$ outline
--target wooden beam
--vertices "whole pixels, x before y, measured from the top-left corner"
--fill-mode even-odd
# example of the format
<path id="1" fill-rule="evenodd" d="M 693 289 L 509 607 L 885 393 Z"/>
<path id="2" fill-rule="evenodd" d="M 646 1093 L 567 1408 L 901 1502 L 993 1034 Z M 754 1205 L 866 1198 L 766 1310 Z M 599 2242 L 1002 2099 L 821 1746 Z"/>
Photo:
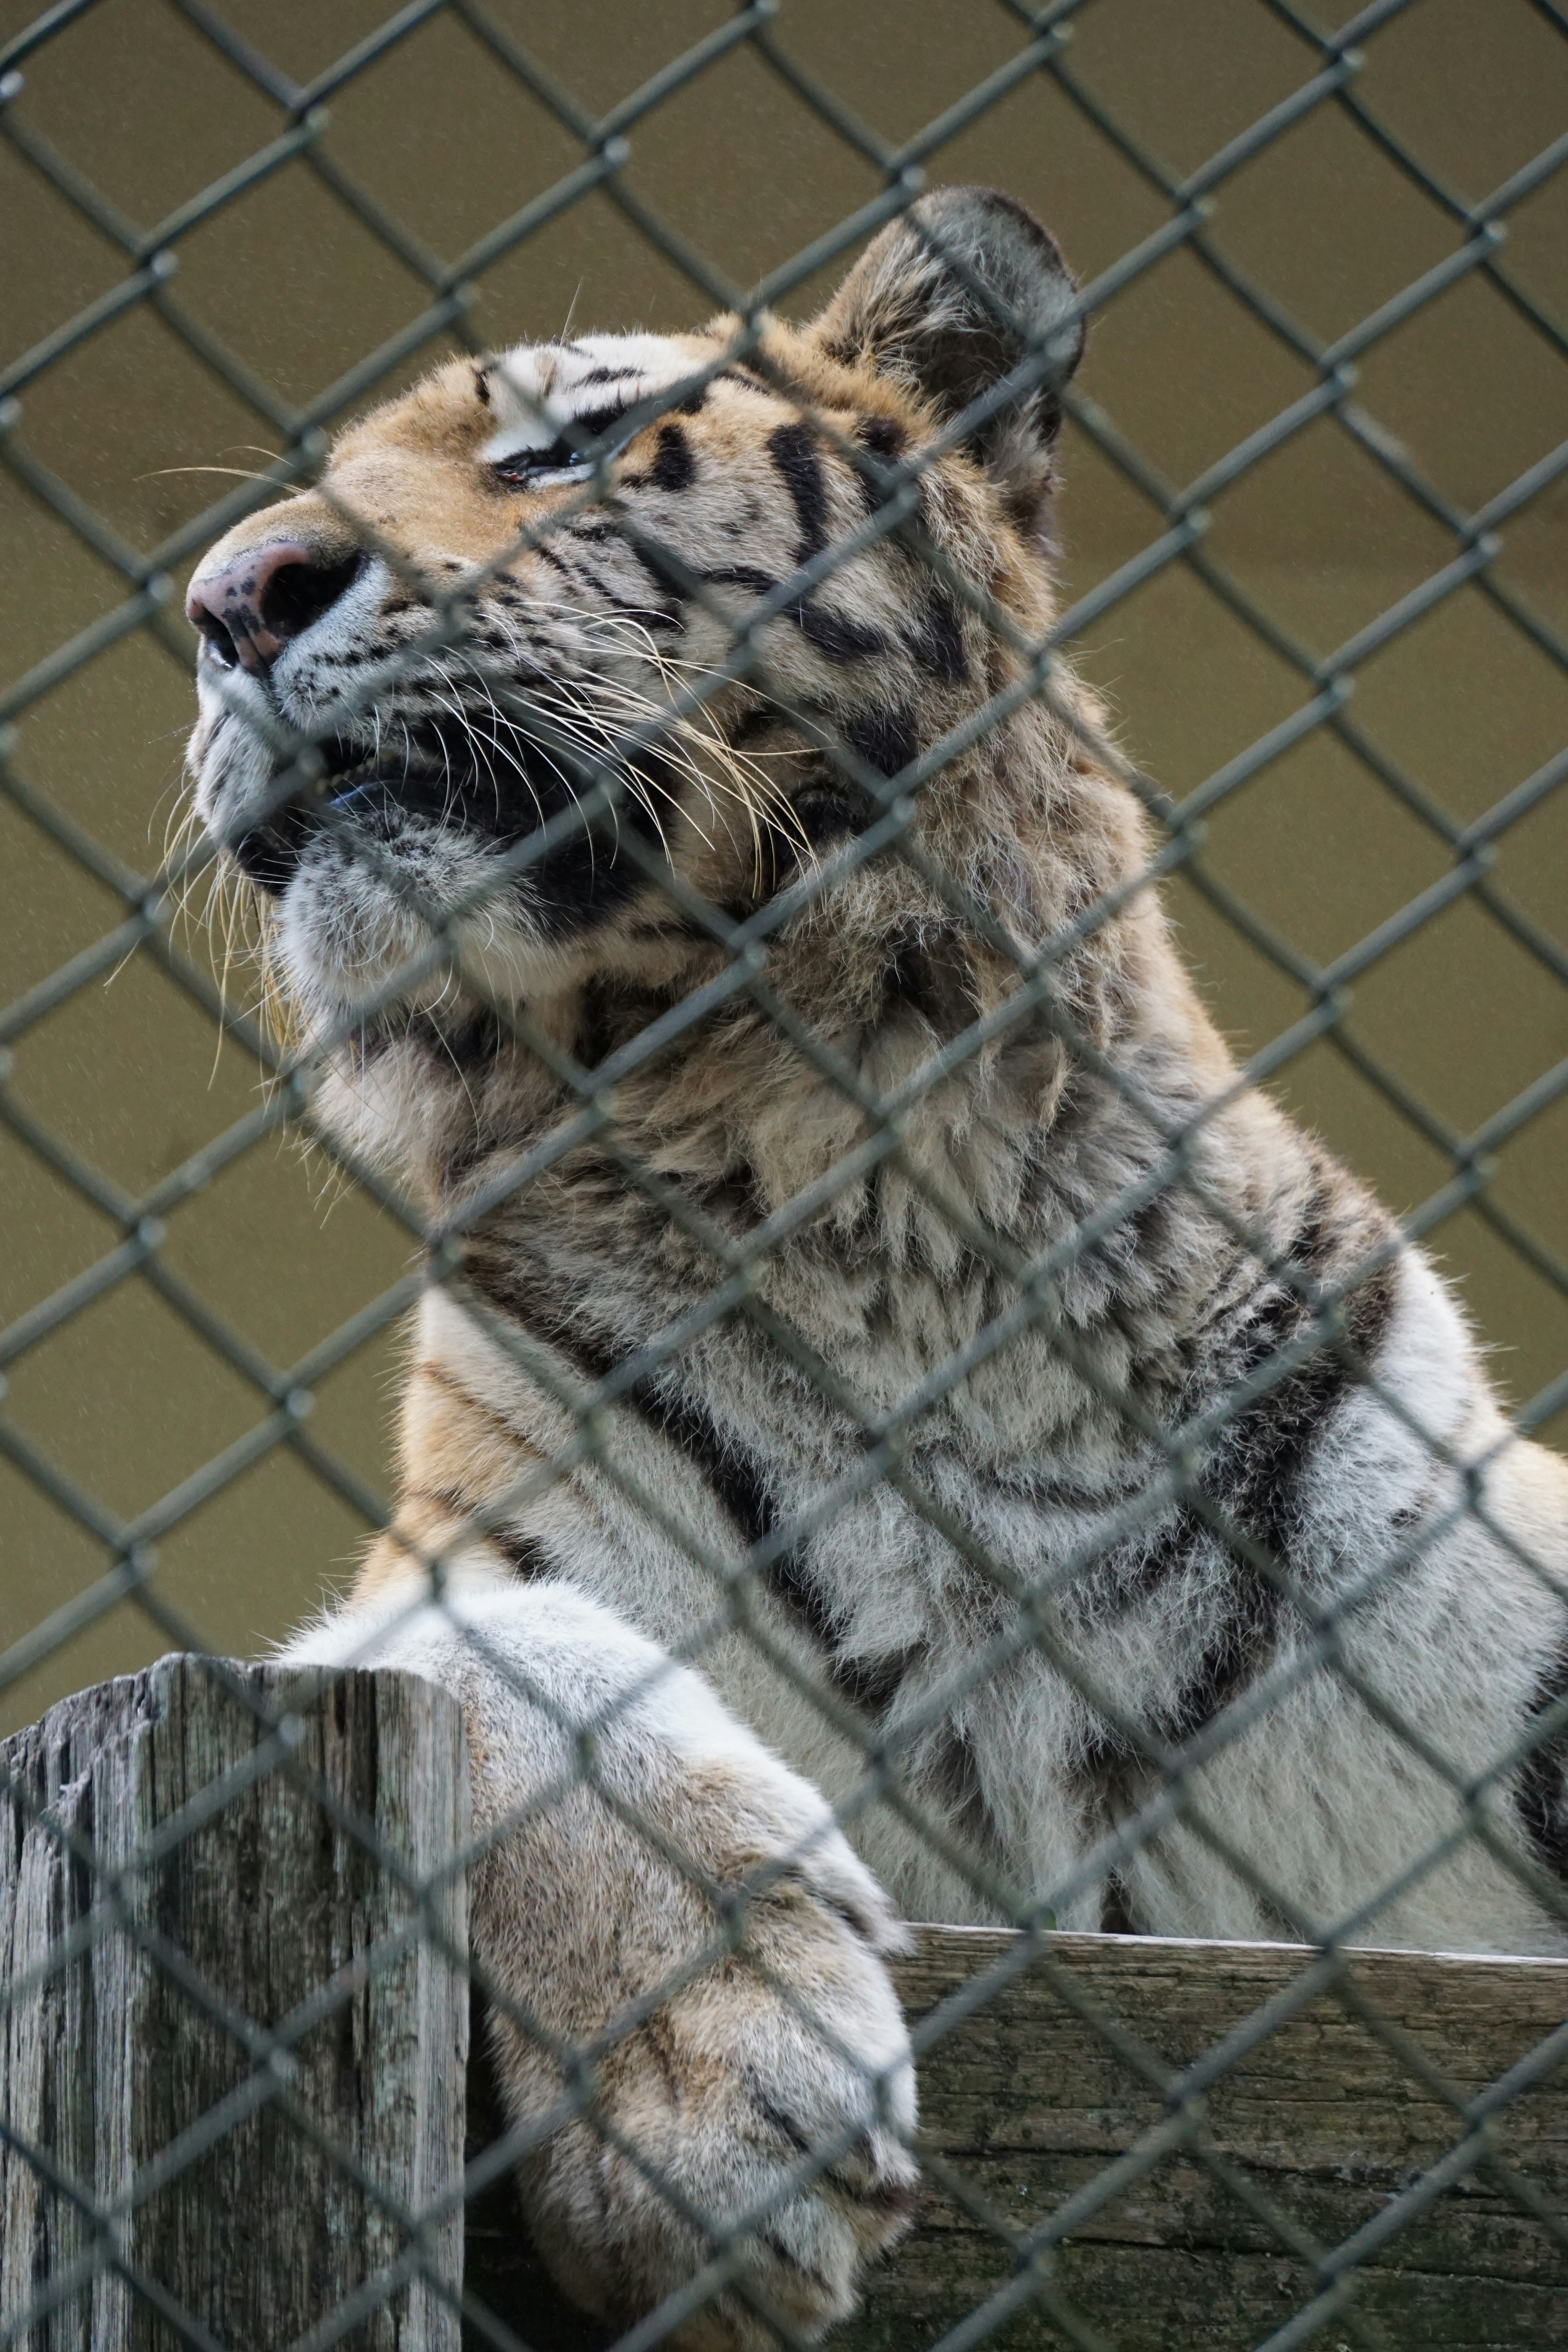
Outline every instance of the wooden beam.
<path id="1" fill-rule="evenodd" d="M 927 2186 L 916 2230 L 873 2284 L 865 2316 L 839 2339 L 860 2352 L 908 2352 L 989 2303 L 996 2350 L 1085 2341 L 1137 2352 L 1236 2352 L 1265 2343 L 1330 2283 L 1308 2257 L 1364 2239 L 1367 2255 L 1352 2275 L 1349 2310 L 1307 2337 L 1326 2350 L 1382 2345 L 1390 2352 L 1559 2352 L 1568 2341 L 1568 1961 L 1501 1960 L 1366 1950 L 1331 1972 L 1302 1948 L 1106 1937 L 1048 1937 L 1025 1967 L 1016 1939 L 992 1930 L 925 1929 L 898 1974 L 923 2053 L 920 2074 Z M 1521 2089 L 1490 2116 L 1488 2154 L 1461 2112 L 1521 2069 Z M 1039 2232 L 1071 2207 L 1071 2227 L 1044 2263 L 1046 2301 L 1024 2288 Z M 1195 2103 L 1173 2109 L 1162 2087 L 1190 2068 Z M 1450 2150 L 1468 2141 L 1478 2161 L 1455 2164 L 1447 2187 L 1430 2196 Z"/>
<path id="2" fill-rule="evenodd" d="M 351 1674 L 325 1701 L 297 1705 L 289 1772 L 255 1710 L 289 1708 L 303 1686 L 275 1672 L 175 1660 L 71 1699 L 0 1749 L 0 2339 L 31 2352 L 159 2351 L 176 2344 L 270 2352 L 307 2337 L 363 2294 L 365 2321 L 346 2338 L 387 2352 L 456 2352 L 461 2226 L 455 2201 L 415 2251 L 398 2217 L 458 2187 L 466 2114 L 470 2153 L 494 2139 L 500 2117 L 470 2038 L 462 1968 L 467 1908 L 461 1883 L 442 1885 L 427 1937 L 408 1884 L 436 1875 L 467 1834 L 467 1779 L 456 1706 L 412 1676 Z M 848 2352 L 917 2352 L 955 2326 L 963 2345 L 1117 2347 L 1117 2352 L 1232 2352 L 1310 2341 L 1332 2352 L 1552 2352 L 1568 2341 L 1568 1964 L 1361 1951 L 1331 1968 L 1300 1948 L 924 1928 L 897 1972 L 920 2048 L 924 2189 L 914 2232 L 869 2282 L 864 2314 L 834 2340 Z M 467 2285 L 538 2352 L 590 2352 L 613 2339 L 560 2305 L 531 2252 L 504 2179 L 467 2213 Z M 394 1860 L 388 1869 L 350 1831 L 354 1816 Z M 465 2325 L 464 2347 L 496 2340 Z"/>
<path id="3" fill-rule="evenodd" d="M 0 2021 L 0 2340 L 40 2352 L 170 2352 L 176 2346 L 281 2352 L 361 2294 L 372 2315 L 345 2340 L 382 2352 L 455 2352 L 459 2332 L 449 2294 L 460 2282 L 461 2216 L 457 2203 L 415 2251 L 397 2217 L 460 2185 L 468 2011 L 464 1971 L 443 1958 L 399 1872 L 428 1879 L 466 1838 L 468 1783 L 458 1709 L 443 1693 L 408 1675 L 350 1674 L 293 1720 L 292 1772 L 254 1709 L 287 1712 L 300 1678 L 176 1657 L 66 1701 L 0 1748 L 0 1984 L 11 1996 Z M 467 1890 L 459 1876 L 435 1897 L 433 1922 L 459 1955 L 466 1949 Z M 343 1824 L 352 1815 L 393 1860 L 387 1868 Z"/>

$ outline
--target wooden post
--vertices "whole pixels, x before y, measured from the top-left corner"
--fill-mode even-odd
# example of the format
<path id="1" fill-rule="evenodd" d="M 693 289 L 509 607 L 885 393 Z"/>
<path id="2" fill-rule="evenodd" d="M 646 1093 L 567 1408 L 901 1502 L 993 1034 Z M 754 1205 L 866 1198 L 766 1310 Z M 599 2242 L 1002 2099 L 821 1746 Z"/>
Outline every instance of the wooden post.
<path id="1" fill-rule="evenodd" d="M 501 2126 L 479 2047 L 468 2078 L 468 1986 L 420 1926 L 406 1889 L 265 1754 L 257 1721 L 200 1660 L 179 1659 L 69 1700 L 0 1751 L 15 1790 L 0 1805 L 0 2341 L 29 2352 L 163 2352 L 176 2345 L 257 2352 L 340 2341 L 376 2352 L 478 2352 L 497 2337 L 458 2320 L 452 2298 L 463 2278 L 462 2147 L 479 2155 Z M 1309 2337 L 1327 2352 L 1558 2352 L 1568 2340 L 1568 1963 L 1360 1952 L 1332 1983 L 1300 1948 L 1054 1936 L 1026 1953 L 1000 1930 L 926 1928 L 896 1972 L 921 2049 L 923 2193 L 913 2234 L 868 2282 L 864 2313 L 832 2340 L 844 2352 L 916 2352 L 974 2314 L 963 2340 L 1009 2352 L 1092 2341 L 1127 2352 L 1244 2352 L 1270 2339 L 1325 2289 L 1311 2250 L 1354 2249 L 1351 2308 L 1322 2306 Z M 323 1701 L 300 1706 L 298 1757 L 416 1877 L 434 1874 L 467 1833 L 467 1784 L 457 1707 L 413 1676 L 353 1674 Z M 502 2177 L 467 2212 L 467 2290 L 538 2352 L 595 2352 L 616 2336 L 566 2310 L 529 2251 L 510 2182 Z M 1171 2109 L 1154 2079 L 1200 2062 L 1229 2035 L 1234 2046 L 1192 2107 Z M 302 1685 L 271 1670 L 223 1669 L 276 1714 Z M 436 1909 L 450 1949 L 464 1948 L 465 1891 L 444 1881 Z M 177 1954 L 228 2010 L 218 2019 L 163 1964 Z M 447 2198 L 419 2251 L 397 2219 Z M 382 2193 L 368 2194 L 300 2127 L 307 2120 Z M 1033 2233 L 1066 2212 L 1071 2226 L 1048 2250 Z M 88 1847 L 121 1881 L 108 1887 L 86 1865 Z M 293 2062 L 269 2076 L 268 2034 Z"/>
<path id="2" fill-rule="evenodd" d="M 294 1718 L 296 1772 L 267 1759 L 278 1744 L 233 1687 L 279 1717 L 310 1685 L 297 1675 L 178 1657 L 68 1699 L 0 1748 L 0 2340 L 36 2352 L 163 2352 L 179 2346 L 280 2352 L 354 2305 L 362 2315 L 342 2340 L 374 2352 L 457 2352 L 468 1984 L 426 1932 L 407 1880 L 357 1842 L 300 1778 L 315 1775 L 413 1880 L 437 1874 L 468 1834 L 467 1761 L 457 1705 L 416 1676 L 351 1673 Z M 467 1895 L 461 1878 L 441 1880 L 430 1911 L 451 1949 L 466 1950 Z M 452 2200 L 416 2245 L 401 2220 L 446 2195 Z"/>

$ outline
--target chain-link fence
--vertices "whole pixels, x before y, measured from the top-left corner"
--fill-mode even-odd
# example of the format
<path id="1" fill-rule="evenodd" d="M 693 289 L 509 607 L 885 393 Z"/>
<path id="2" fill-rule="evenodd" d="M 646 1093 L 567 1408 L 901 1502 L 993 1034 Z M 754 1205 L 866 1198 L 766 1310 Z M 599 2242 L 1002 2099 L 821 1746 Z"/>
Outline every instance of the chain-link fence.
<path id="1" fill-rule="evenodd" d="M 287 2053 L 405 1958 L 393 1932 L 289 2018 L 241 2019 L 132 1897 L 139 1870 L 275 1772 L 408 1898 L 417 1930 L 483 1992 L 500 2102 L 466 2186 L 488 2199 L 515 2168 L 553 2273 L 636 2344 L 809 2341 L 906 2222 L 915 2168 L 996 2257 L 970 2313 L 879 2341 L 1403 2343 L 1363 2275 L 1467 2182 L 1492 2199 L 1555 2341 L 1562 2180 L 1510 2152 L 1507 2118 L 1551 2076 L 1560 2032 L 1463 2084 L 1344 1955 L 1364 1945 L 1568 1951 L 1568 1490 L 1527 1444 L 1563 1407 L 1561 820 L 1564 330 L 1556 313 L 1568 20 L 1547 0 L 1473 12 L 1384 0 L 1333 30 L 1294 5 L 659 8 L 611 16 L 421 0 L 393 14 L 61 0 L 0 45 L 0 148 L 19 235 L 0 441 L 22 549 L 0 764 L 19 978 L 0 1025 L 12 1233 L 1 1444 L 19 1567 L 0 1576 L 12 1717 L 167 1647 L 217 1654 L 284 1632 L 334 1552 L 375 1535 L 359 1609 L 300 1658 L 424 1666 L 466 1698 L 477 1756 L 472 1843 L 416 1868 L 248 1677 L 214 1666 L 258 1732 L 145 1848 L 117 1851 L 14 1744 L 16 1836 L 53 1841 L 91 1897 L 39 1960 L 13 1916 L 8 2015 L 99 1943 L 124 1940 L 241 2052 L 242 2073 L 135 2191 L 202 2166 L 258 2104 L 342 2158 L 292 2096 Z M 842 1829 L 908 1915 L 1004 1927 L 917 2027 L 921 2069 L 1032 1971 L 1157 2111 L 1020 2222 L 1000 2172 L 921 2138 L 878 1950 L 896 1940 Z M 1228 2154 L 1210 2114 L 1226 2082 L 1325 1999 L 1446 2118 L 1440 2149 L 1374 2180 L 1348 2235 Z M 225 2339 L 124 2253 L 124 2216 L 72 2173 L 12 2074 L 2 2133 L 12 2183 L 0 2341 L 31 2344 L 112 2278 L 182 2344 Z M 1131 2308 L 1066 2251 L 1178 2163 L 1273 2262 L 1274 2321 Z M 1279 1940 L 1285 1969 L 1175 2062 L 1055 1957 L 1055 1931 Z M 456 2288 L 435 2247 L 451 2184 L 419 2212 L 356 2173 L 395 2245 L 369 2289 L 328 2299 L 309 2342 L 354 2341 L 419 2280 L 477 2344 L 527 2342 L 540 2314 Z M 138 861 L 147 732 L 176 727 L 199 666 L 198 823 Z M 1118 668 L 1111 617 L 1169 722 L 1170 765 L 1132 757 L 1079 677 Z M 1508 1414 L 1411 1244 L 1450 1249 L 1489 1339 L 1525 1339 Z M 1249 1090 L 1284 1085 L 1405 1203 L 1400 1225 Z M 1255 1024 L 1233 1064 L 1174 961 L 1161 908 L 1173 898 L 1230 1021 Z M 379 1381 L 413 1315 L 399 1496 L 381 1465 Z M 88 2216 L 88 2250 L 40 2276 L 37 2198 Z M 1015 181 L 1014 158 L 1079 278 L 1013 205 L 921 191 Z M 222 874 L 229 956 L 191 928 L 191 899 Z M 403 402 L 328 457 L 327 431 L 389 393 Z M 472 1865 L 472 1954 L 447 1906 Z M 740 1719 L 825 1790 L 832 1818 Z"/>

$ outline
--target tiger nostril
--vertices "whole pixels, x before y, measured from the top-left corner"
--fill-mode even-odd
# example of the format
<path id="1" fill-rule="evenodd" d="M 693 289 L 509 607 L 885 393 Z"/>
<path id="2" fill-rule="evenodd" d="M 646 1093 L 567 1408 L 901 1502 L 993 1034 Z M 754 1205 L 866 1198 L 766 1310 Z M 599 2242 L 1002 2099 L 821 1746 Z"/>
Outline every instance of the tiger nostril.
<path id="1" fill-rule="evenodd" d="M 211 656 L 223 667 L 240 666 L 257 676 L 268 672 L 286 645 L 322 617 L 357 578 L 363 559 L 360 551 L 330 560 L 302 542 L 281 541 L 248 551 L 226 570 L 193 583 L 186 602 L 187 615 L 202 635 Z"/>
<path id="2" fill-rule="evenodd" d="M 351 556 L 337 563 L 300 562 L 284 565 L 271 574 L 261 595 L 260 608 L 264 626 L 281 642 L 299 635 L 330 610 L 357 577 L 363 558 L 357 550 Z"/>
<path id="3" fill-rule="evenodd" d="M 222 620 L 215 614 L 204 608 L 191 613 L 191 616 L 211 656 L 223 668 L 232 668 L 237 666 L 238 656 L 234 638 Z"/>

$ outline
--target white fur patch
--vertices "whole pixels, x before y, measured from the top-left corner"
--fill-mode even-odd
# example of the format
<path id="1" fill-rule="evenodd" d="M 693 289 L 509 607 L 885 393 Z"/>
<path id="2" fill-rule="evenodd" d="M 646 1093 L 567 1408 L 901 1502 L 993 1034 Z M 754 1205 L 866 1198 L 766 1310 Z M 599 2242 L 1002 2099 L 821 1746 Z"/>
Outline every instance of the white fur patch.
<path id="1" fill-rule="evenodd" d="M 570 1740 L 584 1732 L 636 1755 L 663 1756 L 689 1774 L 719 1772 L 761 1797 L 786 1850 L 808 1864 L 813 1878 L 871 1925 L 879 1948 L 896 1949 L 902 1938 L 874 1877 L 847 1844 L 825 1800 L 729 1710 L 703 1677 L 675 1661 L 608 1608 L 561 1579 L 517 1581 L 477 1551 L 452 1563 L 440 1601 L 432 1600 L 423 1580 L 325 1613 L 280 1647 L 274 1663 L 289 1667 L 390 1667 L 417 1673 L 492 1716 L 499 1708 L 516 1717 L 519 1759 L 526 1753 L 536 1769 L 568 1767 Z"/>
<path id="2" fill-rule="evenodd" d="M 564 426 L 580 417 L 613 407 L 633 405 L 691 373 L 691 357 L 674 341 L 653 334 L 583 337 L 569 346 L 519 346 L 500 356 L 489 380 L 498 425 L 479 453 L 491 464 L 521 453 L 550 448 Z M 614 381 L 588 382 L 585 378 L 616 371 Z M 584 478 L 591 469 L 584 466 L 570 471 Z"/>

